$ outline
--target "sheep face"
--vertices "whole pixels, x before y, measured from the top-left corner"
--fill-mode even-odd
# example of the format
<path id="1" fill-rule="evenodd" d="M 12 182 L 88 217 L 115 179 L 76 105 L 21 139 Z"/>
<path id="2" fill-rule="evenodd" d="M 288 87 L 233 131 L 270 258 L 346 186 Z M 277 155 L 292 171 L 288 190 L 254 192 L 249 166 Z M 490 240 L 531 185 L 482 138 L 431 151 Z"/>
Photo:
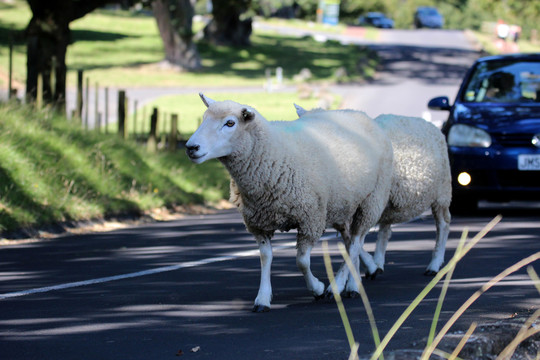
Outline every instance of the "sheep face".
<path id="1" fill-rule="evenodd" d="M 245 126 L 255 117 L 254 111 L 249 108 L 231 101 L 217 102 L 210 99 L 200 94 L 203 101 L 208 108 L 203 117 L 203 121 L 201 125 L 191 137 L 186 144 L 187 154 L 193 162 L 199 164 L 209 159 L 226 157 L 232 154 Z"/>

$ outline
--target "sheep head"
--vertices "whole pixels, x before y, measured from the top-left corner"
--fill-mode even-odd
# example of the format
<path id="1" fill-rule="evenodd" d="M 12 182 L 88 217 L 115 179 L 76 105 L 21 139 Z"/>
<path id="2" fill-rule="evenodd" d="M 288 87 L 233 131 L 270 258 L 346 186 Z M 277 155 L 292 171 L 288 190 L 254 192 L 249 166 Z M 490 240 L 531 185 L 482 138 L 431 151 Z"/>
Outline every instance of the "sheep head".
<path id="1" fill-rule="evenodd" d="M 199 94 L 207 109 L 204 114 L 202 124 L 190 138 L 186 144 L 186 153 L 193 162 L 198 164 L 210 159 L 229 156 L 235 150 L 235 146 L 241 137 L 245 127 L 255 118 L 255 111 L 250 107 L 231 101 L 216 101 L 209 98 L 202 94 Z"/>

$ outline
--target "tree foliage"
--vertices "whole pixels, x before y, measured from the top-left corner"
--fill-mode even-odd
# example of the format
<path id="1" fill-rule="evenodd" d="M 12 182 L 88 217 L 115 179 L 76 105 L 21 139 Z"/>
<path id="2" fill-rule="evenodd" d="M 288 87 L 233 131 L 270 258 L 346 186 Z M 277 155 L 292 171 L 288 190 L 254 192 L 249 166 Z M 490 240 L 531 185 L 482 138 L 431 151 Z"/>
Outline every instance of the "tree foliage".
<path id="1" fill-rule="evenodd" d="M 384 0 L 340 0 L 340 21 L 353 24 L 359 16 L 367 12 L 374 11 L 384 12 L 395 20 L 396 28 L 409 28 L 413 26 L 414 12 L 418 6 L 436 6 L 445 18 L 445 27 L 455 29 L 463 29 L 467 28 L 478 29 L 482 26 L 483 21 L 495 22 L 500 19 L 507 23 L 520 25 L 526 37 L 533 28 L 538 30 L 538 20 L 540 16 L 540 2 L 527 0 Z M 315 20 L 319 0 L 253 0 L 253 9 L 258 15 L 269 16 L 276 14 L 282 6 L 289 7 L 294 4 L 300 8 L 296 13 L 300 17 L 310 20 Z"/>

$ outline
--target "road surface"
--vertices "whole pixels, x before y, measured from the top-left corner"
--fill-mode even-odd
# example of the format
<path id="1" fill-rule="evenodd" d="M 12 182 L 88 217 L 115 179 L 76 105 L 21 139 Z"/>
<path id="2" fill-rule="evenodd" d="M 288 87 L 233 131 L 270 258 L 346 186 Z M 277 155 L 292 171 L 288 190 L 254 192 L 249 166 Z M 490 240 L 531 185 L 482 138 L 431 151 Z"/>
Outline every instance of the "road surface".
<path id="1" fill-rule="evenodd" d="M 374 80 L 365 86 L 346 85 L 336 88 L 336 92 L 340 93 L 344 98 L 344 107 L 363 110 L 372 117 L 387 113 L 423 117 L 440 126 L 449 114 L 445 112 L 428 110 L 427 103 L 431 98 L 442 95 L 446 95 L 453 101 L 457 92 L 462 79 L 470 65 L 480 56 L 473 41 L 462 31 L 421 29 L 422 30 L 381 30 L 381 37 L 378 42 L 368 45 L 377 51 L 382 60 L 381 69 Z"/>
<path id="2" fill-rule="evenodd" d="M 274 259 L 272 270 L 274 297 L 271 312 L 262 314 L 251 313 L 251 308 L 258 289 L 260 263 L 255 242 L 245 230 L 237 211 L 230 210 L 207 216 L 189 216 L 182 220 L 159 223 L 105 233 L 71 236 L 0 248 L 0 347 L 3 359 L 173 359 L 181 350 L 185 359 L 348 359 L 348 345 L 336 306 L 332 301 L 315 301 L 306 290 L 304 281 L 295 264 L 294 233 L 278 234 L 274 241 Z M 435 234 L 433 220 L 428 217 L 395 227 L 393 239 L 389 243 L 385 273 L 374 281 L 364 281 L 380 333 L 384 335 L 406 307 L 431 279 L 422 275 L 429 260 Z M 460 264 L 454 274 L 442 313 L 444 321 L 485 282 L 516 262 L 540 250 L 540 206 L 529 209 L 505 210 L 503 220 Z M 453 330 L 464 330 L 472 322 L 506 318 L 515 313 L 526 312 L 539 305 L 538 293 L 522 269 L 482 296 L 465 314 Z M 426 298 L 389 345 L 390 350 L 408 347 L 427 336 L 439 289 Z M 360 299 L 346 299 L 345 304 L 361 354 L 368 354 L 373 348 L 367 317 Z M 465 227 L 474 235 L 501 209 L 488 209 L 471 218 L 453 218 L 446 259 L 450 258 Z M 314 274 L 327 283 L 320 244 L 311 256 Z M 325 237 L 329 241 L 334 268 L 340 264 L 335 233 L 330 230 Z M 373 250 L 374 234 L 369 234 L 367 250 Z"/>

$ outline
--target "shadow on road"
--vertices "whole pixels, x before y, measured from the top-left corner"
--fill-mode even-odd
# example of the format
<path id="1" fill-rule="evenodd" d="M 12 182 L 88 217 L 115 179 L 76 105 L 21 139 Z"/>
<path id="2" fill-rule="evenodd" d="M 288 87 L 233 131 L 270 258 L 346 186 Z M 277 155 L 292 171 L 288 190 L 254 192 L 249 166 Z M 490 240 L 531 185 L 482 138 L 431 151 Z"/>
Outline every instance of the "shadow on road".
<path id="1" fill-rule="evenodd" d="M 472 62 L 482 54 L 474 50 L 457 49 L 440 47 L 429 47 L 402 45 L 374 45 L 372 47 L 378 54 L 382 60 L 381 67 L 384 71 L 384 76 L 373 81 L 374 84 L 391 85 L 399 82 L 405 79 L 416 79 L 431 85 L 452 85 L 460 82 Z"/>

